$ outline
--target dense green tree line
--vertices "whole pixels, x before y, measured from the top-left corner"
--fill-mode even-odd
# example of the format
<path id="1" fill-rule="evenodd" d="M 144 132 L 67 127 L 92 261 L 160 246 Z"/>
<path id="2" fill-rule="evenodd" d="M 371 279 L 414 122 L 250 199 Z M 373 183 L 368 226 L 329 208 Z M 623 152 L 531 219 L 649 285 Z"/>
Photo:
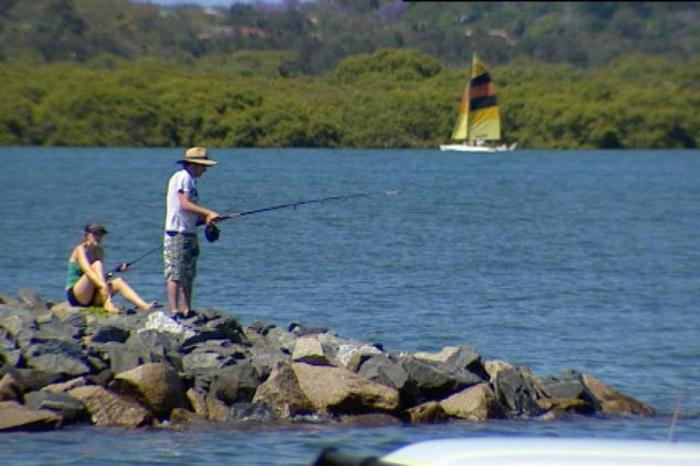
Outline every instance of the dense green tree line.
<path id="1" fill-rule="evenodd" d="M 494 65 L 524 58 L 550 63 L 567 63 L 586 68 L 609 64 L 613 59 L 632 53 L 663 54 L 674 59 L 687 59 L 700 54 L 700 35 L 698 29 L 699 2 L 406 2 L 399 0 L 335 0 L 285 1 L 274 5 L 263 2 L 234 3 L 228 8 L 205 9 L 186 5 L 165 7 L 126 0 L 0 0 L 0 62 L 24 63 L 67 61 L 83 63 L 105 54 L 131 60 L 146 57 L 183 61 L 210 55 L 235 53 L 245 50 L 290 52 L 278 71 L 285 75 L 326 73 L 344 58 L 388 48 L 411 48 L 435 57 L 445 66 L 464 66 L 470 59 L 472 50 L 477 50 Z"/>
<path id="2" fill-rule="evenodd" d="M 286 59 L 285 54 L 262 52 L 212 57 L 190 66 L 151 59 L 124 61 L 112 58 L 97 59 L 85 64 L 2 65 L 0 71 L 0 145 L 137 146 L 183 146 L 197 144 L 219 147 L 435 147 L 448 139 L 467 78 L 467 69 L 451 70 L 443 68 L 434 58 L 403 48 L 348 58 L 325 76 L 282 76 L 271 71 Z M 504 139 L 528 148 L 661 148 L 697 147 L 700 141 L 700 59 L 685 62 L 639 56 L 614 61 L 610 65 L 592 70 L 522 60 L 491 68 L 503 117 Z"/>

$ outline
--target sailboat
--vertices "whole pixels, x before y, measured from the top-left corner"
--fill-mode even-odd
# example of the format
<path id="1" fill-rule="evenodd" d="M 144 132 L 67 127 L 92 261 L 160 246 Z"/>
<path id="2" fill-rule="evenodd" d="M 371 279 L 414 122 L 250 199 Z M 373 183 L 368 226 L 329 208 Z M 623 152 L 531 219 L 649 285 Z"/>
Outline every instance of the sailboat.
<path id="1" fill-rule="evenodd" d="M 451 139 L 462 143 L 440 145 L 440 151 L 489 152 L 512 151 L 518 144 L 498 144 L 501 138 L 500 113 L 497 103 L 494 84 L 488 71 L 477 55 L 473 53 L 471 72 L 471 76 L 461 101 L 457 121 L 453 130 Z"/>

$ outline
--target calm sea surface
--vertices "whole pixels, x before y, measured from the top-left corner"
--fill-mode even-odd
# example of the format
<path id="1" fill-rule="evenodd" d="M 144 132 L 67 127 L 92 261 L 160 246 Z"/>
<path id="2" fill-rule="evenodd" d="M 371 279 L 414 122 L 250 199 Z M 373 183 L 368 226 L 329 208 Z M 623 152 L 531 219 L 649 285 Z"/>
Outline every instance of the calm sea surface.
<path id="1" fill-rule="evenodd" d="M 583 419 L 563 422 L 500 421 L 415 427 L 310 427 L 294 430 L 216 430 L 187 433 L 70 427 L 56 432 L 0 434 L 1 464 L 88 464 L 307 465 L 325 446 L 336 445 L 352 453 L 380 455 L 417 440 L 451 437 L 498 435 L 666 439 L 678 399 L 682 406 L 673 437 L 680 441 L 700 441 L 700 151 L 521 151 L 500 155 L 471 155 L 411 150 L 216 150 L 212 155 L 221 162 L 199 179 L 200 203 L 222 212 L 249 210 L 291 202 L 356 193 L 378 193 L 372 196 L 278 210 L 222 223 L 222 238 L 215 244 L 203 242 L 194 299 L 196 307 L 213 307 L 236 316 L 245 324 L 260 320 L 285 326 L 292 322 L 326 326 L 343 337 L 381 343 L 388 349 L 439 351 L 443 346 L 470 343 L 487 359 L 499 359 L 530 367 L 536 375 L 555 375 L 569 368 L 592 374 L 615 388 L 652 405 L 660 414 L 652 419 Z M 108 265 L 135 259 L 161 244 L 166 182 L 183 150 L 143 149 L 0 148 L 0 291 L 15 295 L 20 288 L 32 288 L 47 300 L 62 301 L 67 257 L 88 220 L 105 222 L 110 232 L 106 239 Z M 124 277 L 147 299 L 166 302 L 159 251 L 138 261 Z"/>

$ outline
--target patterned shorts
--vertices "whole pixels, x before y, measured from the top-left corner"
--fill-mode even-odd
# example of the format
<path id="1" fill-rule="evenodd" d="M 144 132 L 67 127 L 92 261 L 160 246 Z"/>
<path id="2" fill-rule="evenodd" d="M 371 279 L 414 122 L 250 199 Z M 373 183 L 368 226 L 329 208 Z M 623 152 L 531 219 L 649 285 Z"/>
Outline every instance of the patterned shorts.
<path id="1" fill-rule="evenodd" d="M 164 261 L 164 273 L 166 281 L 179 281 L 191 284 L 196 274 L 196 263 L 200 252 L 196 235 L 189 235 L 177 234 L 175 235 L 165 234 L 164 239 L 163 255 Z"/>

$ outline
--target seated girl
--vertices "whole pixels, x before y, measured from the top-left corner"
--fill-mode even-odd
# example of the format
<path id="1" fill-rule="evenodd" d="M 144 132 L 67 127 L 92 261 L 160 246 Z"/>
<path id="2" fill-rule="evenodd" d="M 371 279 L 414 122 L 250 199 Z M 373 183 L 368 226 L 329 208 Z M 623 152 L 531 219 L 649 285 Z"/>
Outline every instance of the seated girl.
<path id="1" fill-rule="evenodd" d="M 118 313 L 122 310 L 111 301 L 115 293 L 120 293 L 140 309 L 148 310 L 159 306 L 156 302 L 146 303 L 129 285 L 124 279 L 105 274 L 104 265 L 104 250 L 100 244 L 103 237 L 107 232 L 104 226 L 97 223 L 89 223 L 84 230 L 82 242 L 77 245 L 72 251 L 68 263 L 68 277 L 66 283 L 66 296 L 70 305 L 78 307 L 101 306 L 110 313 Z M 121 263 L 119 269 L 120 273 L 127 269 L 127 264 Z"/>

